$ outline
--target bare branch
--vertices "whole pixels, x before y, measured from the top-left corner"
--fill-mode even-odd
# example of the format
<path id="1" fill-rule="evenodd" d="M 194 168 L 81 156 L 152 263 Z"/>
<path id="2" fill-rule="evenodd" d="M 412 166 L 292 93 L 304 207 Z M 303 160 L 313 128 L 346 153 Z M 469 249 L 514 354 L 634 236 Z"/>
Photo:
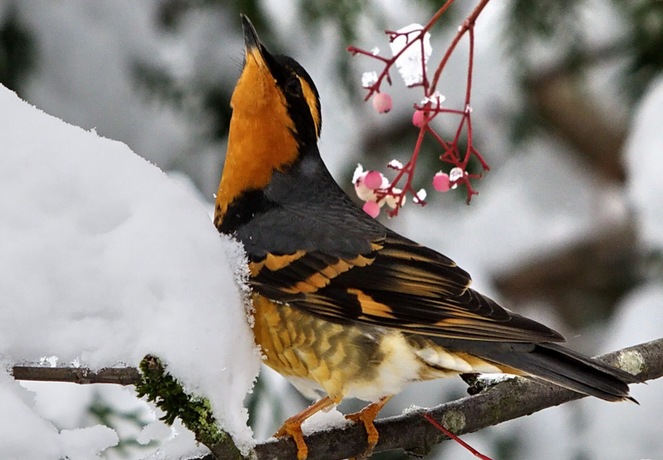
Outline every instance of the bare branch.
<path id="1" fill-rule="evenodd" d="M 82 384 L 99 384 L 97 383 L 124 385 L 134 385 L 139 381 L 140 377 L 138 369 L 129 367 L 117 368 L 105 368 L 98 371 L 93 371 L 87 368 L 77 367 L 48 367 L 36 364 L 32 365 L 17 365 L 12 367 L 12 375 L 16 380 L 35 381 L 58 382 L 64 382 Z"/>
<path id="2" fill-rule="evenodd" d="M 374 452 L 401 449 L 423 455 L 434 445 L 448 439 L 422 416 L 428 413 L 458 435 L 472 432 L 580 398 L 585 396 L 557 386 L 543 384 L 520 378 L 515 378 L 496 385 L 481 393 L 444 404 L 428 410 L 411 411 L 406 414 L 375 421 L 381 437 Z M 36 366 L 15 366 L 13 370 L 14 378 L 24 380 L 57 381 L 81 383 L 113 383 L 125 385 L 135 383 L 138 379 L 138 370 L 131 368 L 114 368 L 93 372 L 80 368 L 51 368 Z M 366 450 L 366 434 L 363 427 L 358 425 L 351 425 L 315 433 L 306 437 L 310 460 L 354 457 Z M 663 374 L 663 338 L 600 356 L 599 359 L 635 374 L 643 381 L 660 378 Z M 285 458 L 296 458 L 296 449 L 293 441 L 287 437 L 262 443 L 255 448 L 258 459 Z M 220 446 L 213 446 L 212 451 L 203 460 L 218 460 L 232 457 L 229 450 Z"/>
<path id="3" fill-rule="evenodd" d="M 426 412 L 459 435 L 477 431 L 483 428 L 534 413 L 538 411 L 584 397 L 585 396 L 553 385 L 546 385 L 520 378 L 515 378 L 499 384 L 479 394 L 441 405 L 429 410 L 414 411 L 404 415 L 382 419 L 375 423 L 381 436 L 374 452 L 401 449 L 423 455 L 435 444 L 448 439 L 422 417 Z M 344 428 L 315 433 L 306 437 L 310 460 L 354 457 L 366 450 L 366 434 L 362 426 L 352 425 Z M 630 372 L 634 366 L 641 371 L 636 376 L 644 381 L 660 378 L 663 374 L 663 338 L 601 356 L 600 359 Z M 257 459 L 284 458 L 295 458 L 296 452 L 293 442 L 288 438 L 262 443 L 256 447 Z M 205 460 L 213 460 L 212 456 Z"/>

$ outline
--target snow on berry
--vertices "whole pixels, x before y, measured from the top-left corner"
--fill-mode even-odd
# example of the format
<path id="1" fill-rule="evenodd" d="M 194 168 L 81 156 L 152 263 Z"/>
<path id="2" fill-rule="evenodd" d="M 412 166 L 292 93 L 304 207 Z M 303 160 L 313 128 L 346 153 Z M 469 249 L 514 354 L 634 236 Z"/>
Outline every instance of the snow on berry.
<path id="1" fill-rule="evenodd" d="M 449 178 L 451 182 L 456 182 L 462 178 L 464 176 L 465 172 L 459 167 L 455 167 L 451 169 L 449 174 Z"/>
<path id="2" fill-rule="evenodd" d="M 353 173 L 352 182 L 352 184 L 356 185 L 357 181 L 361 179 L 365 174 L 363 167 L 359 162 Z"/>
<path id="3" fill-rule="evenodd" d="M 392 188 L 392 194 L 387 195 L 383 198 L 381 202 L 386 203 L 390 208 L 394 209 L 405 204 L 406 196 L 402 194 L 402 190 L 398 188 Z"/>
<path id="4" fill-rule="evenodd" d="M 390 95 L 386 93 L 376 93 L 373 99 L 373 105 L 375 109 L 378 113 L 387 113 L 392 109 L 393 105 L 392 99 Z"/>
<path id="5" fill-rule="evenodd" d="M 367 188 L 363 182 L 364 181 L 358 181 L 355 185 L 355 191 L 357 196 L 363 201 L 369 201 L 374 200 L 377 198 L 374 190 Z"/>

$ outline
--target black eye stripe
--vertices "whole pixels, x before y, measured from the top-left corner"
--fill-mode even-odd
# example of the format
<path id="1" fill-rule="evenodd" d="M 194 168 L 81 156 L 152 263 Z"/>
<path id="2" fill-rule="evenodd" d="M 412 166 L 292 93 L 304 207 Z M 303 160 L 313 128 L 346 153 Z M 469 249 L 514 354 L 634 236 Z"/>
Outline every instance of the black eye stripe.
<path id="1" fill-rule="evenodd" d="M 287 79 L 285 83 L 285 90 L 291 94 L 296 95 L 301 95 L 302 91 L 301 84 L 299 78 L 295 74 L 291 74 Z"/>

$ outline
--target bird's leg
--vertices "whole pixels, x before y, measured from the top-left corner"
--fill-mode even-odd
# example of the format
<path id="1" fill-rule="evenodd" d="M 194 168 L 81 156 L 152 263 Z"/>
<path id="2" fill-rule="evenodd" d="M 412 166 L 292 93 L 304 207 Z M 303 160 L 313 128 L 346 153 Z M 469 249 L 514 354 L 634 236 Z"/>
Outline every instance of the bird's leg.
<path id="1" fill-rule="evenodd" d="M 391 398 L 391 396 L 386 396 L 375 402 L 368 405 L 358 412 L 346 415 L 346 419 L 356 422 L 362 422 L 367 433 L 367 438 L 368 448 L 359 458 L 366 458 L 370 456 L 378 441 L 379 435 L 377 429 L 375 428 L 374 421 L 380 411 Z"/>
<path id="2" fill-rule="evenodd" d="M 308 455 L 308 448 L 305 442 L 301 426 L 304 421 L 319 411 L 327 409 L 337 404 L 331 397 L 326 396 L 311 405 L 299 413 L 287 419 L 279 430 L 273 436 L 278 437 L 291 436 L 296 444 L 297 448 L 297 460 L 305 460 Z"/>

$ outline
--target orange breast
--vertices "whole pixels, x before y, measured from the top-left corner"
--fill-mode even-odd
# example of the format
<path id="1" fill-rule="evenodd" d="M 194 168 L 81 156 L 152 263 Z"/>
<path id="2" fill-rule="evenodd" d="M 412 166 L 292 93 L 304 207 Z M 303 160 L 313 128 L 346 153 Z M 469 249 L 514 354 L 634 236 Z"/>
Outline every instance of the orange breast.
<path id="1" fill-rule="evenodd" d="M 451 376 L 466 372 L 513 372 L 514 370 L 491 363 L 466 353 L 449 351 L 438 346 L 428 337 L 403 333 L 395 329 L 370 326 L 357 323 L 338 324 L 314 316 L 287 305 L 275 303 L 255 292 L 252 297 L 254 312 L 254 331 L 256 343 L 261 347 L 266 364 L 290 380 L 305 396 L 314 397 L 309 389 L 320 388 L 337 403 L 346 396 L 372 401 L 398 393 L 410 382 Z"/>
<path id="2" fill-rule="evenodd" d="M 347 393 L 349 388 L 358 381 L 372 380 L 381 361 L 380 337 L 373 337 L 360 327 L 333 323 L 305 313 L 287 305 L 277 304 L 255 293 L 253 297 L 254 315 L 254 331 L 256 343 L 260 346 L 265 357 L 265 363 L 284 376 L 310 380 L 316 383 L 335 400 L 341 400 Z"/>

